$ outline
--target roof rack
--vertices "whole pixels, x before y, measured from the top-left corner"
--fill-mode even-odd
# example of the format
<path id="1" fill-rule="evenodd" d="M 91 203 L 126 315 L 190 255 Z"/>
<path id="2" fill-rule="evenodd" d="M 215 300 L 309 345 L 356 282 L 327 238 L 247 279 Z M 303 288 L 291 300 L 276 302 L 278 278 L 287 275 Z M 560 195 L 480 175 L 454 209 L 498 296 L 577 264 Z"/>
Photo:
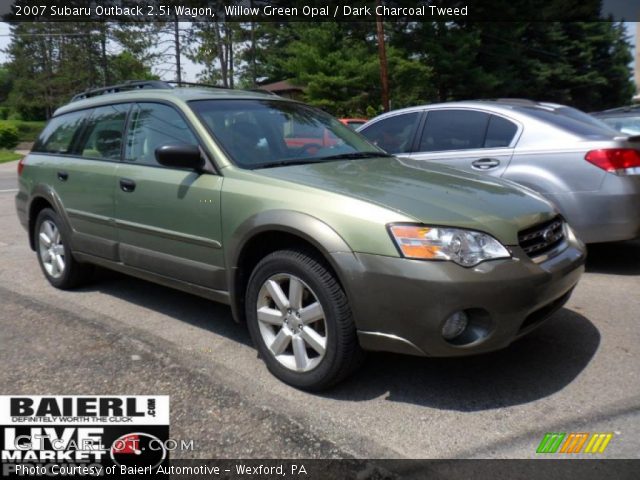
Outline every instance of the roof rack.
<path id="1" fill-rule="evenodd" d="M 165 83 L 172 85 L 177 85 L 178 87 L 185 86 L 194 86 L 210 88 L 223 89 L 227 89 L 227 90 L 231 89 L 231 88 L 218 85 L 194 82 L 178 81 L 172 80 L 174 81 L 166 81 Z"/>
<path id="2" fill-rule="evenodd" d="M 230 87 L 226 87 L 218 85 L 202 83 L 193 82 L 177 81 L 167 81 L 166 83 L 173 85 L 177 85 L 178 87 L 183 86 L 189 86 L 211 88 L 231 90 L 234 89 Z M 267 94 L 271 95 L 278 96 L 276 93 L 258 88 L 252 88 L 250 89 L 245 89 L 243 90 L 259 93 Z"/>
<path id="3" fill-rule="evenodd" d="M 100 88 L 90 89 L 75 95 L 71 100 L 72 102 L 76 101 L 101 95 L 109 94 L 139 89 L 172 89 L 171 83 L 157 80 L 132 80 L 120 84 L 102 87 Z"/>

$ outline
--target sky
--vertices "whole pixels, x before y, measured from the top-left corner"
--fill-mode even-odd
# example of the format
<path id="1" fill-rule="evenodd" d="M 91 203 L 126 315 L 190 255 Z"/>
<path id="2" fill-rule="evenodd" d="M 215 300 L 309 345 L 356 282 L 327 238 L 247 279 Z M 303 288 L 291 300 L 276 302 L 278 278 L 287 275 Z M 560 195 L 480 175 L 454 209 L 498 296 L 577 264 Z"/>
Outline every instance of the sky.
<path id="1" fill-rule="evenodd" d="M 183 80 L 193 82 L 197 81 L 197 75 L 202 67 L 196 65 L 183 56 L 182 61 L 184 73 Z M 4 50 L 9 45 L 10 41 L 9 33 L 10 33 L 9 24 L 0 21 L 0 50 Z M 635 32 L 636 22 L 625 22 L 625 25 L 629 34 L 629 40 L 631 43 L 633 50 L 632 52 L 635 59 L 635 39 L 636 41 Z M 0 64 L 5 62 L 7 59 L 7 55 L 0 51 Z M 162 69 L 162 68 L 166 69 L 168 65 L 159 65 L 158 68 Z M 165 78 L 165 80 L 174 80 L 174 78 Z"/>

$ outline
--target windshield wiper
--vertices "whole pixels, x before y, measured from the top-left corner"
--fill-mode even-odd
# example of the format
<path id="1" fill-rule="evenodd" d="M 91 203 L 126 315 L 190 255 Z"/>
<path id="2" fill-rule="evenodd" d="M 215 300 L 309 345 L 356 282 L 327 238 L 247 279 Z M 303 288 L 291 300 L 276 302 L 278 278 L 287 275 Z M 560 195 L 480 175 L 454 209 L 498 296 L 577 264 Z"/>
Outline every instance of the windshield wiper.
<path id="1" fill-rule="evenodd" d="M 352 159 L 360 159 L 382 157 L 393 157 L 393 155 L 387 153 L 381 152 L 352 152 L 350 153 L 346 153 L 328 156 L 320 157 L 323 160 L 329 160 Z"/>
<path id="2" fill-rule="evenodd" d="M 392 157 L 394 156 L 383 152 L 353 152 L 349 153 L 346 153 L 328 156 L 307 158 L 302 158 L 286 159 L 263 163 L 252 167 L 255 169 L 266 168 L 271 168 L 283 166 L 303 165 L 306 164 L 321 163 L 326 161 L 348 159 L 360 159 L 380 157 Z"/>
<path id="3" fill-rule="evenodd" d="M 271 168 L 283 166 L 302 165 L 306 164 L 319 163 L 325 160 L 321 158 L 308 158 L 306 159 L 295 159 L 281 160 L 259 164 L 252 167 L 255 169 L 266 168 Z"/>

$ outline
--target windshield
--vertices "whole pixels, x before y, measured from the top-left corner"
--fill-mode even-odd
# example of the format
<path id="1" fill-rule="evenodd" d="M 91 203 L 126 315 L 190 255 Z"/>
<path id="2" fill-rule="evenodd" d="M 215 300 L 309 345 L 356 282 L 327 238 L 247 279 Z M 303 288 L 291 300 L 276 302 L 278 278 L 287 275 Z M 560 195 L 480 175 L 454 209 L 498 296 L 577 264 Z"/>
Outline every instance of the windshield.
<path id="1" fill-rule="evenodd" d="M 295 102 L 265 99 L 266 100 L 203 100 L 190 102 L 191 107 L 206 125 L 210 132 L 225 151 L 238 166 L 249 169 L 317 162 L 341 159 L 355 159 L 387 155 L 359 134 L 324 112 Z"/>

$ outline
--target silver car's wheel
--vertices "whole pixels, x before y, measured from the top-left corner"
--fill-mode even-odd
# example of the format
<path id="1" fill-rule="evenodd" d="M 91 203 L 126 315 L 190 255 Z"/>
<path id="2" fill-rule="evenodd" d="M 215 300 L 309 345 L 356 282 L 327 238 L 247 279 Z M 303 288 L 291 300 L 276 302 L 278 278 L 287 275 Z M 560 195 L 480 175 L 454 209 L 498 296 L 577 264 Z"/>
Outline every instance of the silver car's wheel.
<path id="1" fill-rule="evenodd" d="M 38 238 L 39 252 L 43 266 L 49 276 L 55 279 L 59 278 L 64 274 L 65 268 L 65 250 L 59 229 L 51 220 L 47 219 L 41 223 L 38 234 Z"/>
<path id="2" fill-rule="evenodd" d="M 327 328 L 324 310 L 317 296 L 309 286 L 299 278 L 290 274 L 276 274 L 266 280 L 259 291 L 257 303 L 257 315 L 259 330 L 265 344 L 277 361 L 286 368 L 298 372 L 307 372 L 316 368 L 325 356 L 327 345 Z"/>

